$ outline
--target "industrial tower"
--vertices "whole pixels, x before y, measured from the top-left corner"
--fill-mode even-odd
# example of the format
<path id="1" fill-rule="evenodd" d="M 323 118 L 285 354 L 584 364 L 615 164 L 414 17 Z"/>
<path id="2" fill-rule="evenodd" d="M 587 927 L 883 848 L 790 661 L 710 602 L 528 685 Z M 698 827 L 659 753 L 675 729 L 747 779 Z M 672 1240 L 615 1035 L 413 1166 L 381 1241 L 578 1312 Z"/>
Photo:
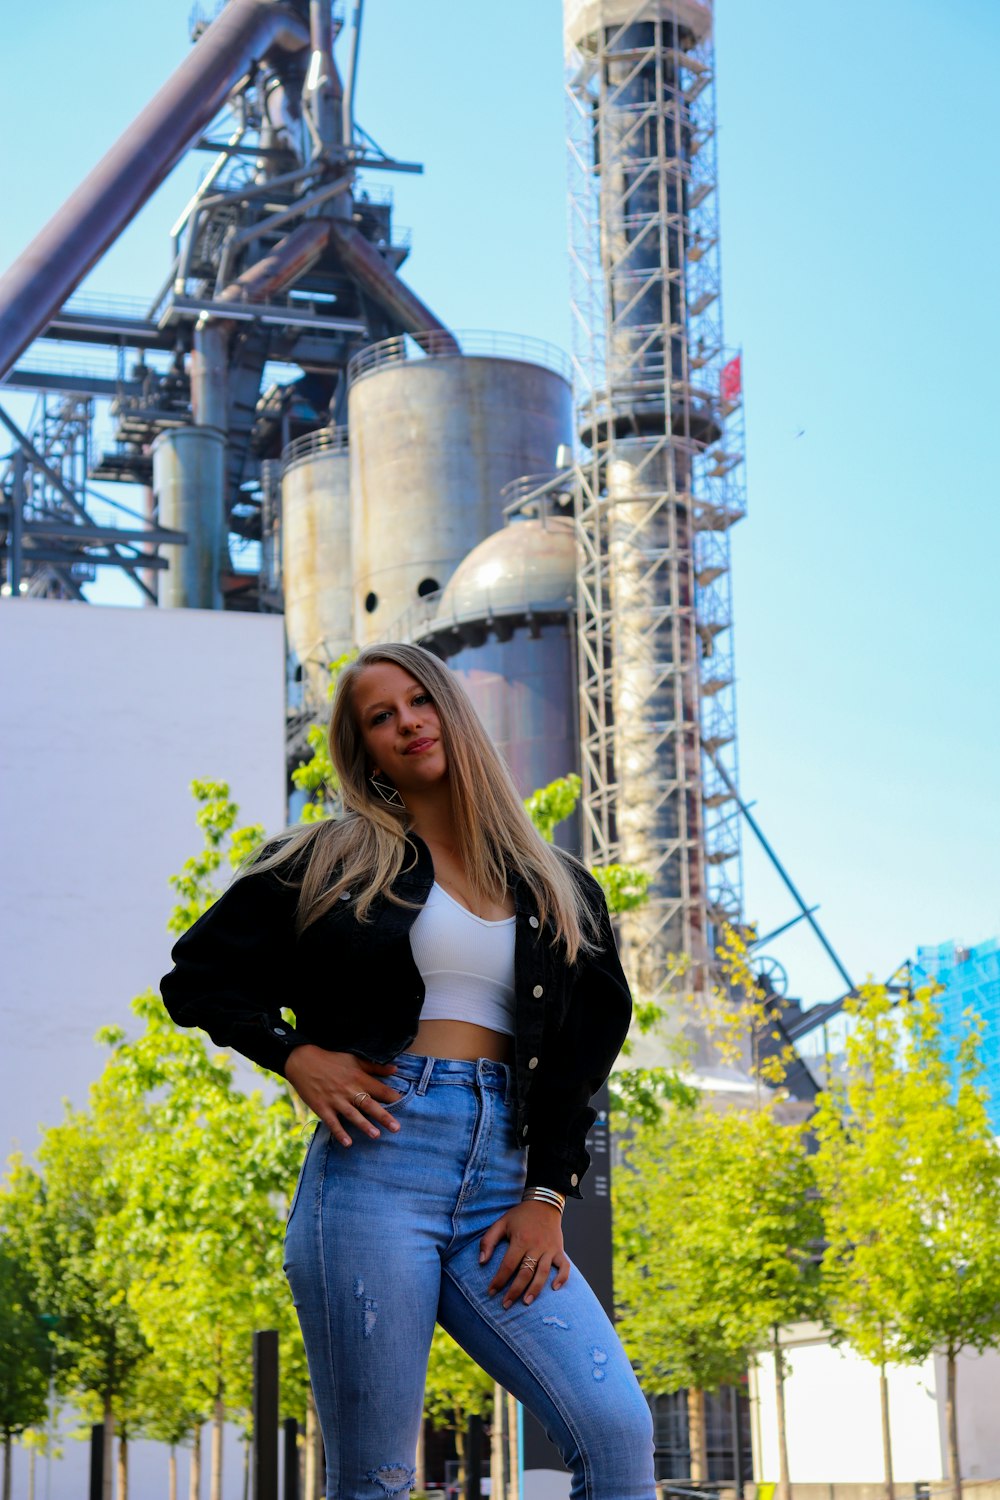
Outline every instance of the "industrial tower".
<path id="1" fill-rule="evenodd" d="M 651 900 L 622 923 L 630 969 L 648 998 L 664 989 L 670 954 L 691 955 L 695 990 L 708 981 L 717 925 L 741 913 L 729 529 L 744 513 L 741 358 L 724 348 L 722 331 L 711 0 L 563 0 L 568 77 L 572 273 L 578 432 L 581 445 L 577 511 L 581 553 L 578 582 L 584 849 L 593 863 L 623 862 L 651 873 Z"/>

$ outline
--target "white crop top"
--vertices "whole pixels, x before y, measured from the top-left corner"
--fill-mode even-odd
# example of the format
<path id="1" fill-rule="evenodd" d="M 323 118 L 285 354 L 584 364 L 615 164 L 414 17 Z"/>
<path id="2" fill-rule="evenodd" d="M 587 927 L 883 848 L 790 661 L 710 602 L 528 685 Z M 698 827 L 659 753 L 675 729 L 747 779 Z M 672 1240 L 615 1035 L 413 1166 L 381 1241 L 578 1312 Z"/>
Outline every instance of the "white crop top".
<path id="1" fill-rule="evenodd" d="M 420 1019 L 455 1019 L 486 1027 L 513 1036 L 515 1007 L 514 971 L 515 917 L 491 921 L 476 916 L 434 882 L 425 904 L 409 931 L 412 953 L 426 990 Z"/>

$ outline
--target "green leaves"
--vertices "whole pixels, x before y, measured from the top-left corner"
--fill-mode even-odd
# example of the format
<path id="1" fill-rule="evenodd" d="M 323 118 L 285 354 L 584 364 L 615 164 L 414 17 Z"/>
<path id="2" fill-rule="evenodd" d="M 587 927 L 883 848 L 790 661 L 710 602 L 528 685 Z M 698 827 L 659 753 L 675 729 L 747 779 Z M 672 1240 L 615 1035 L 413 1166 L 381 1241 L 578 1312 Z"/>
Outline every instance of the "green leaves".
<path id="1" fill-rule="evenodd" d="M 818 1289 L 814 1253 L 822 1228 L 801 1127 L 779 1124 L 770 1110 L 718 1113 L 703 1104 L 695 1108 L 670 1106 L 655 1127 L 637 1126 L 622 1142 L 624 1162 L 613 1178 L 616 1296 L 621 1337 L 646 1389 L 658 1392 L 690 1388 L 709 1390 L 740 1379 L 753 1353 L 768 1344 L 772 1325 L 817 1313 Z"/>
<path id="2" fill-rule="evenodd" d="M 819 1143 L 815 1169 L 823 1194 L 827 1250 L 823 1264 L 831 1327 L 864 1357 L 875 1363 L 920 1361 L 934 1350 L 953 1352 L 964 1346 L 981 1349 L 1000 1342 L 1000 1156 L 990 1128 L 978 1048 L 978 1021 L 967 1016 L 953 1069 L 933 986 L 902 995 L 897 1004 L 885 986 L 867 985 L 845 1007 L 849 1017 L 845 1073 L 821 1098 L 814 1124 Z"/>

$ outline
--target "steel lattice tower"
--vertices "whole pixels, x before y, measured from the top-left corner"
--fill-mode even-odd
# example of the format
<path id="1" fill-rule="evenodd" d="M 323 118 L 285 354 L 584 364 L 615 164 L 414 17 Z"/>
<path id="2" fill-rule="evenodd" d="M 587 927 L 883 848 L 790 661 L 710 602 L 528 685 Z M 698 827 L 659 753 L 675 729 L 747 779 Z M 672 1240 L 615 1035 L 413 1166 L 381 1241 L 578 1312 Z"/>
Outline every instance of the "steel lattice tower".
<path id="1" fill-rule="evenodd" d="M 650 872 L 652 899 L 622 922 L 623 943 L 640 992 L 651 998 L 663 989 L 671 953 L 692 956 L 696 989 L 708 979 L 717 923 L 738 918 L 742 907 L 738 811 L 720 767 L 737 783 L 729 528 L 745 513 L 740 359 L 722 345 L 711 2 L 688 0 L 565 0 L 571 179 L 571 246 L 580 462 L 577 515 L 582 554 L 579 582 L 579 648 L 586 855 L 598 863 L 620 861 Z"/>

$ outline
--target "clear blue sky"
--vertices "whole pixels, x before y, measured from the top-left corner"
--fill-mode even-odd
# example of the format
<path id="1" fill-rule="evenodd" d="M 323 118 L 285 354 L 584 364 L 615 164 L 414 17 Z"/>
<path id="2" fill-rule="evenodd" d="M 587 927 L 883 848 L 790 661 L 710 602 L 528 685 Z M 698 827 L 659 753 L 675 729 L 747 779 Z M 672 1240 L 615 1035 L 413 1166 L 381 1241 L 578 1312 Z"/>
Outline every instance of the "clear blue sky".
<path id="1" fill-rule="evenodd" d="M 997 560 L 1000 550 L 995 367 L 1000 325 L 997 290 L 1000 9 L 992 0 L 878 0 L 846 6 L 823 0 L 717 0 L 717 47 L 726 340 L 745 349 L 750 514 L 733 535 L 741 771 L 744 792 L 854 975 L 883 974 L 920 942 L 977 941 L 1000 930 L 1000 837 Z M 454 0 L 369 0 L 357 106 L 363 123 L 390 152 L 426 163 L 425 176 L 396 180 L 397 222 L 412 227 L 415 247 L 404 275 L 453 327 L 524 331 L 567 346 L 569 329 L 560 8 L 558 0 L 509 0 L 498 6 Z M 86 6 L 60 1 L 23 8 L 4 25 L 5 84 L 0 103 L 5 211 L 0 220 L 0 262 L 8 263 L 130 120 L 186 50 L 188 0 L 93 0 Z M 186 162 L 91 277 L 90 288 L 149 296 L 166 273 L 167 230 L 205 161 Z M 811 942 L 794 937 L 775 946 L 807 1001 L 838 993 L 837 978 Z M 769 929 L 791 912 L 746 835 L 747 913 Z"/>

